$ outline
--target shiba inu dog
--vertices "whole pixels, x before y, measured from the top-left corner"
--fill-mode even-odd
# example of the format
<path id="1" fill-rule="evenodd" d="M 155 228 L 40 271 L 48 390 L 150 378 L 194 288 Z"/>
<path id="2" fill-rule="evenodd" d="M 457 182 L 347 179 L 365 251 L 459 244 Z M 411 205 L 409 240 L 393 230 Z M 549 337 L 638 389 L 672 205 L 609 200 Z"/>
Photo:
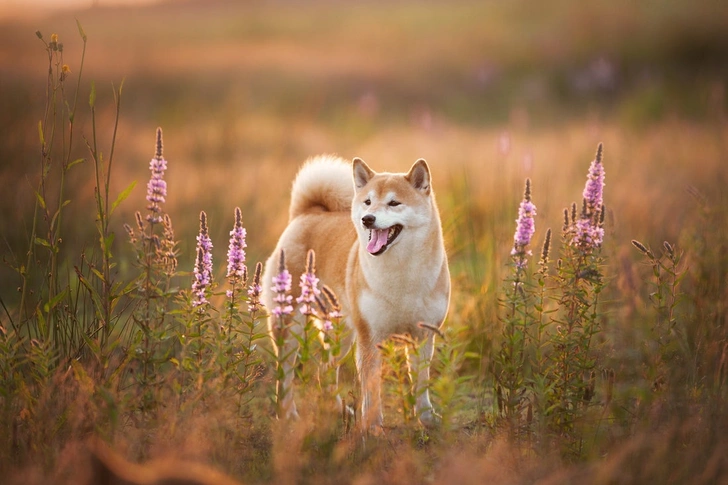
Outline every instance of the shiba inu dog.
<path id="1" fill-rule="evenodd" d="M 350 163 L 333 156 L 318 156 L 310 160 L 302 167 L 293 183 L 288 224 L 266 264 L 263 279 L 263 301 L 269 309 L 273 308 L 272 278 L 277 274 L 280 251 L 284 250 L 287 267 L 296 283 L 304 271 L 308 250 L 313 249 L 316 255 L 317 276 L 338 295 L 344 316 L 354 331 L 357 344 L 356 360 L 361 386 L 361 411 L 363 430 L 377 431 L 382 425 L 381 394 L 381 356 L 377 345 L 394 334 L 407 334 L 420 343 L 418 352 L 409 352 L 408 361 L 410 371 L 416 369 L 416 411 L 421 423 L 427 426 L 435 425 L 439 418 L 432 408 L 428 390 L 429 366 L 434 350 L 434 333 L 418 324 L 440 328 L 449 307 L 450 279 L 439 214 L 431 184 L 431 175 L 427 163 L 420 158 L 407 173 L 375 173 L 363 160 L 356 158 Z M 285 357 L 284 368 L 285 377 L 278 391 L 282 394 L 282 417 L 297 417 L 297 412 L 291 387 L 298 343 L 292 335 L 278 352 Z M 301 324 L 293 324 L 290 331 L 301 333 Z"/>

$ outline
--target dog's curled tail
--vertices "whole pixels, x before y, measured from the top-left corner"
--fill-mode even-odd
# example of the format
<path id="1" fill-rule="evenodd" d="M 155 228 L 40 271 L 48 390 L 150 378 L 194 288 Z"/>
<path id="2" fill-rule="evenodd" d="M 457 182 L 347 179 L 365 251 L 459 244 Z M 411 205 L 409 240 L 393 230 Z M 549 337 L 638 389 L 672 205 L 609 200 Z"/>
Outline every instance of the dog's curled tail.
<path id="1" fill-rule="evenodd" d="M 316 212 L 327 212 L 350 211 L 354 192 L 352 169 L 350 162 L 333 155 L 321 155 L 308 159 L 298 173 L 292 186 L 289 214 L 290 221 L 301 214 Z"/>

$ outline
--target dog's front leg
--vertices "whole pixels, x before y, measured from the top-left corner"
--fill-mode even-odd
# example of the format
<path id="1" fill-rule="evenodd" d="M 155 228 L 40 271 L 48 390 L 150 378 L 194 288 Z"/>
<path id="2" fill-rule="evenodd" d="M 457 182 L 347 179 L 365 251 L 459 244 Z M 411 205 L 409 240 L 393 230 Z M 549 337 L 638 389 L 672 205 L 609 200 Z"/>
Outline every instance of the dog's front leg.
<path id="1" fill-rule="evenodd" d="M 361 381 L 362 403 L 362 415 L 361 423 L 362 429 L 365 433 L 370 432 L 377 435 L 382 429 L 383 419 L 381 399 L 381 357 L 379 349 L 370 341 L 365 342 L 359 341 L 357 344 L 357 364 Z"/>
<path id="2" fill-rule="evenodd" d="M 434 411 L 429 394 L 430 365 L 434 352 L 434 333 L 427 331 L 424 340 L 420 340 L 416 349 L 412 350 L 408 349 L 407 355 L 407 359 L 410 376 L 412 380 L 416 380 L 415 385 L 415 394 L 416 398 L 415 407 L 415 411 L 421 424 L 426 427 L 436 427 L 440 422 L 440 416 Z"/>

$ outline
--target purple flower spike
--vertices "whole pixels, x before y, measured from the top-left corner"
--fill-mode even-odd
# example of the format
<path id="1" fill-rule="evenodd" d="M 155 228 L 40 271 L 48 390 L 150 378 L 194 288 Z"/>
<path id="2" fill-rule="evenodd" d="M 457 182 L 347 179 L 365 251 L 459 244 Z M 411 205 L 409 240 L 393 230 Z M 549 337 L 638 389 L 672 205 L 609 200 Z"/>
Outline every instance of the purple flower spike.
<path id="1" fill-rule="evenodd" d="M 320 290 L 318 288 L 319 279 L 315 276 L 315 254 L 313 250 L 309 250 L 307 260 L 306 272 L 301 275 L 300 282 L 301 294 L 296 300 L 297 303 L 301 305 L 300 312 L 304 315 L 313 315 L 314 311 L 313 306 L 316 302 L 316 297 L 320 294 Z"/>
<path id="2" fill-rule="evenodd" d="M 147 193 L 146 198 L 149 203 L 147 208 L 150 212 L 145 219 L 152 223 L 158 223 L 162 221 L 162 210 L 160 205 L 166 201 L 167 189 L 166 181 L 163 179 L 167 166 L 167 162 L 163 157 L 162 129 L 157 127 L 156 140 L 156 149 L 154 158 L 150 162 L 151 177 L 147 185 Z"/>
<path id="3" fill-rule="evenodd" d="M 206 214 L 203 210 L 200 214 L 200 231 L 197 237 L 197 257 L 194 272 L 194 280 L 192 286 L 193 294 L 194 298 L 193 303 L 194 308 L 208 303 L 206 296 L 206 291 L 212 281 L 212 243 L 208 233 L 207 218 Z"/>
<path id="4" fill-rule="evenodd" d="M 245 239 L 246 237 L 246 231 L 243 227 L 242 222 L 242 217 L 240 208 L 235 208 L 235 224 L 233 229 L 230 233 L 229 247 L 227 255 L 228 259 L 227 273 L 225 277 L 229 278 L 232 284 L 241 281 L 245 278 L 245 259 L 246 255 L 244 250 L 247 246 Z"/>
<path id="5" fill-rule="evenodd" d="M 511 254 L 514 258 L 518 267 L 523 268 L 527 260 L 526 256 L 530 255 L 532 252 L 526 249 L 530 242 L 535 230 L 535 224 L 536 206 L 531 202 L 530 191 L 530 180 L 526 178 L 526 187 L 523 200 L 520 204 L 519 209 L 519 214 L 517 220 L 517 227 L 514 236 L 514 245 Z"/>
<path id="6" fill-rule="evenodd" d="M 604 235 L 604 230 L 603 228 L 593 224 L 592 219 L 581 219 L 575 223 L 573 231 L 573 237 L 571 241 L 571 245 L 579 247 L 587 251 L 601 246 Z"/>
<path id="7" fill-rule="evenodd" d="M 603 147 L 601 142 L 598 147 L 596 156 L 590 166 L 585 187 L 583 193 L 583 197 L 586 203 L 586 217 L 590 218 L 599 212 L 603 203 L 603 193 L 605 173 L 602 163 L 602 155 Z"/>
<path id="8" fill-rule="evenodd" d="M 276 295 L 273 300 L 276 304 L 276 307 L 272 309 L 272 314 L 279 318 L 285 315 L 289 315 L 293 312 L 292 301 L 292 297 L 290 294 L 292 279 L 291 275 L 286 268 L 285 263 L 285 254 L 283 250 L 281 251 L 278 275 L 274 276 L 272 279 L 274 286 L 273 290 Z"/>
<path id="9" fill-rule="evenodd" d="M 579 248 L 587 253 L 601 246 L 604 238 L 603 220 L 605 208 L 603 202 L 603 194 L 605 173 L 602 163 L 603 144 L 599 143 L 595 159 L 591 163 L 587 177 L 587 181 L 583 193 L 583 206 L 581 218 L 573 221 L 571 227 L 566 229 L 571 238 L 569 244 Z"/>

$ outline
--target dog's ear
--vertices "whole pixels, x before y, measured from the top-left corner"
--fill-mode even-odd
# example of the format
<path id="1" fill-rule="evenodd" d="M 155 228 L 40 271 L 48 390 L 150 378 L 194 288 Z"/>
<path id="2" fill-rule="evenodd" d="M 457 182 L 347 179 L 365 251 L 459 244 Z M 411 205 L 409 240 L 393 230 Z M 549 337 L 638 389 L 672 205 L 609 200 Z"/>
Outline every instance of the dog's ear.
<path id="1" fill-rule="evenodd" d="M 431 182 L 429 167 L 424 159 L 418 159 L 413 165 L 405 177 L 415 189 L 422 191 L 425 195 L 429 195 L 430 191 L 430 180 Z"/>
<path id="2" fill-rule="evenodd" d="M 362 159 L 357 157 L 352 160 L 353 168 L 353 177 L 355 186 L 357 190 L 365 186 L 369 181 L 375 174 Z"/>

